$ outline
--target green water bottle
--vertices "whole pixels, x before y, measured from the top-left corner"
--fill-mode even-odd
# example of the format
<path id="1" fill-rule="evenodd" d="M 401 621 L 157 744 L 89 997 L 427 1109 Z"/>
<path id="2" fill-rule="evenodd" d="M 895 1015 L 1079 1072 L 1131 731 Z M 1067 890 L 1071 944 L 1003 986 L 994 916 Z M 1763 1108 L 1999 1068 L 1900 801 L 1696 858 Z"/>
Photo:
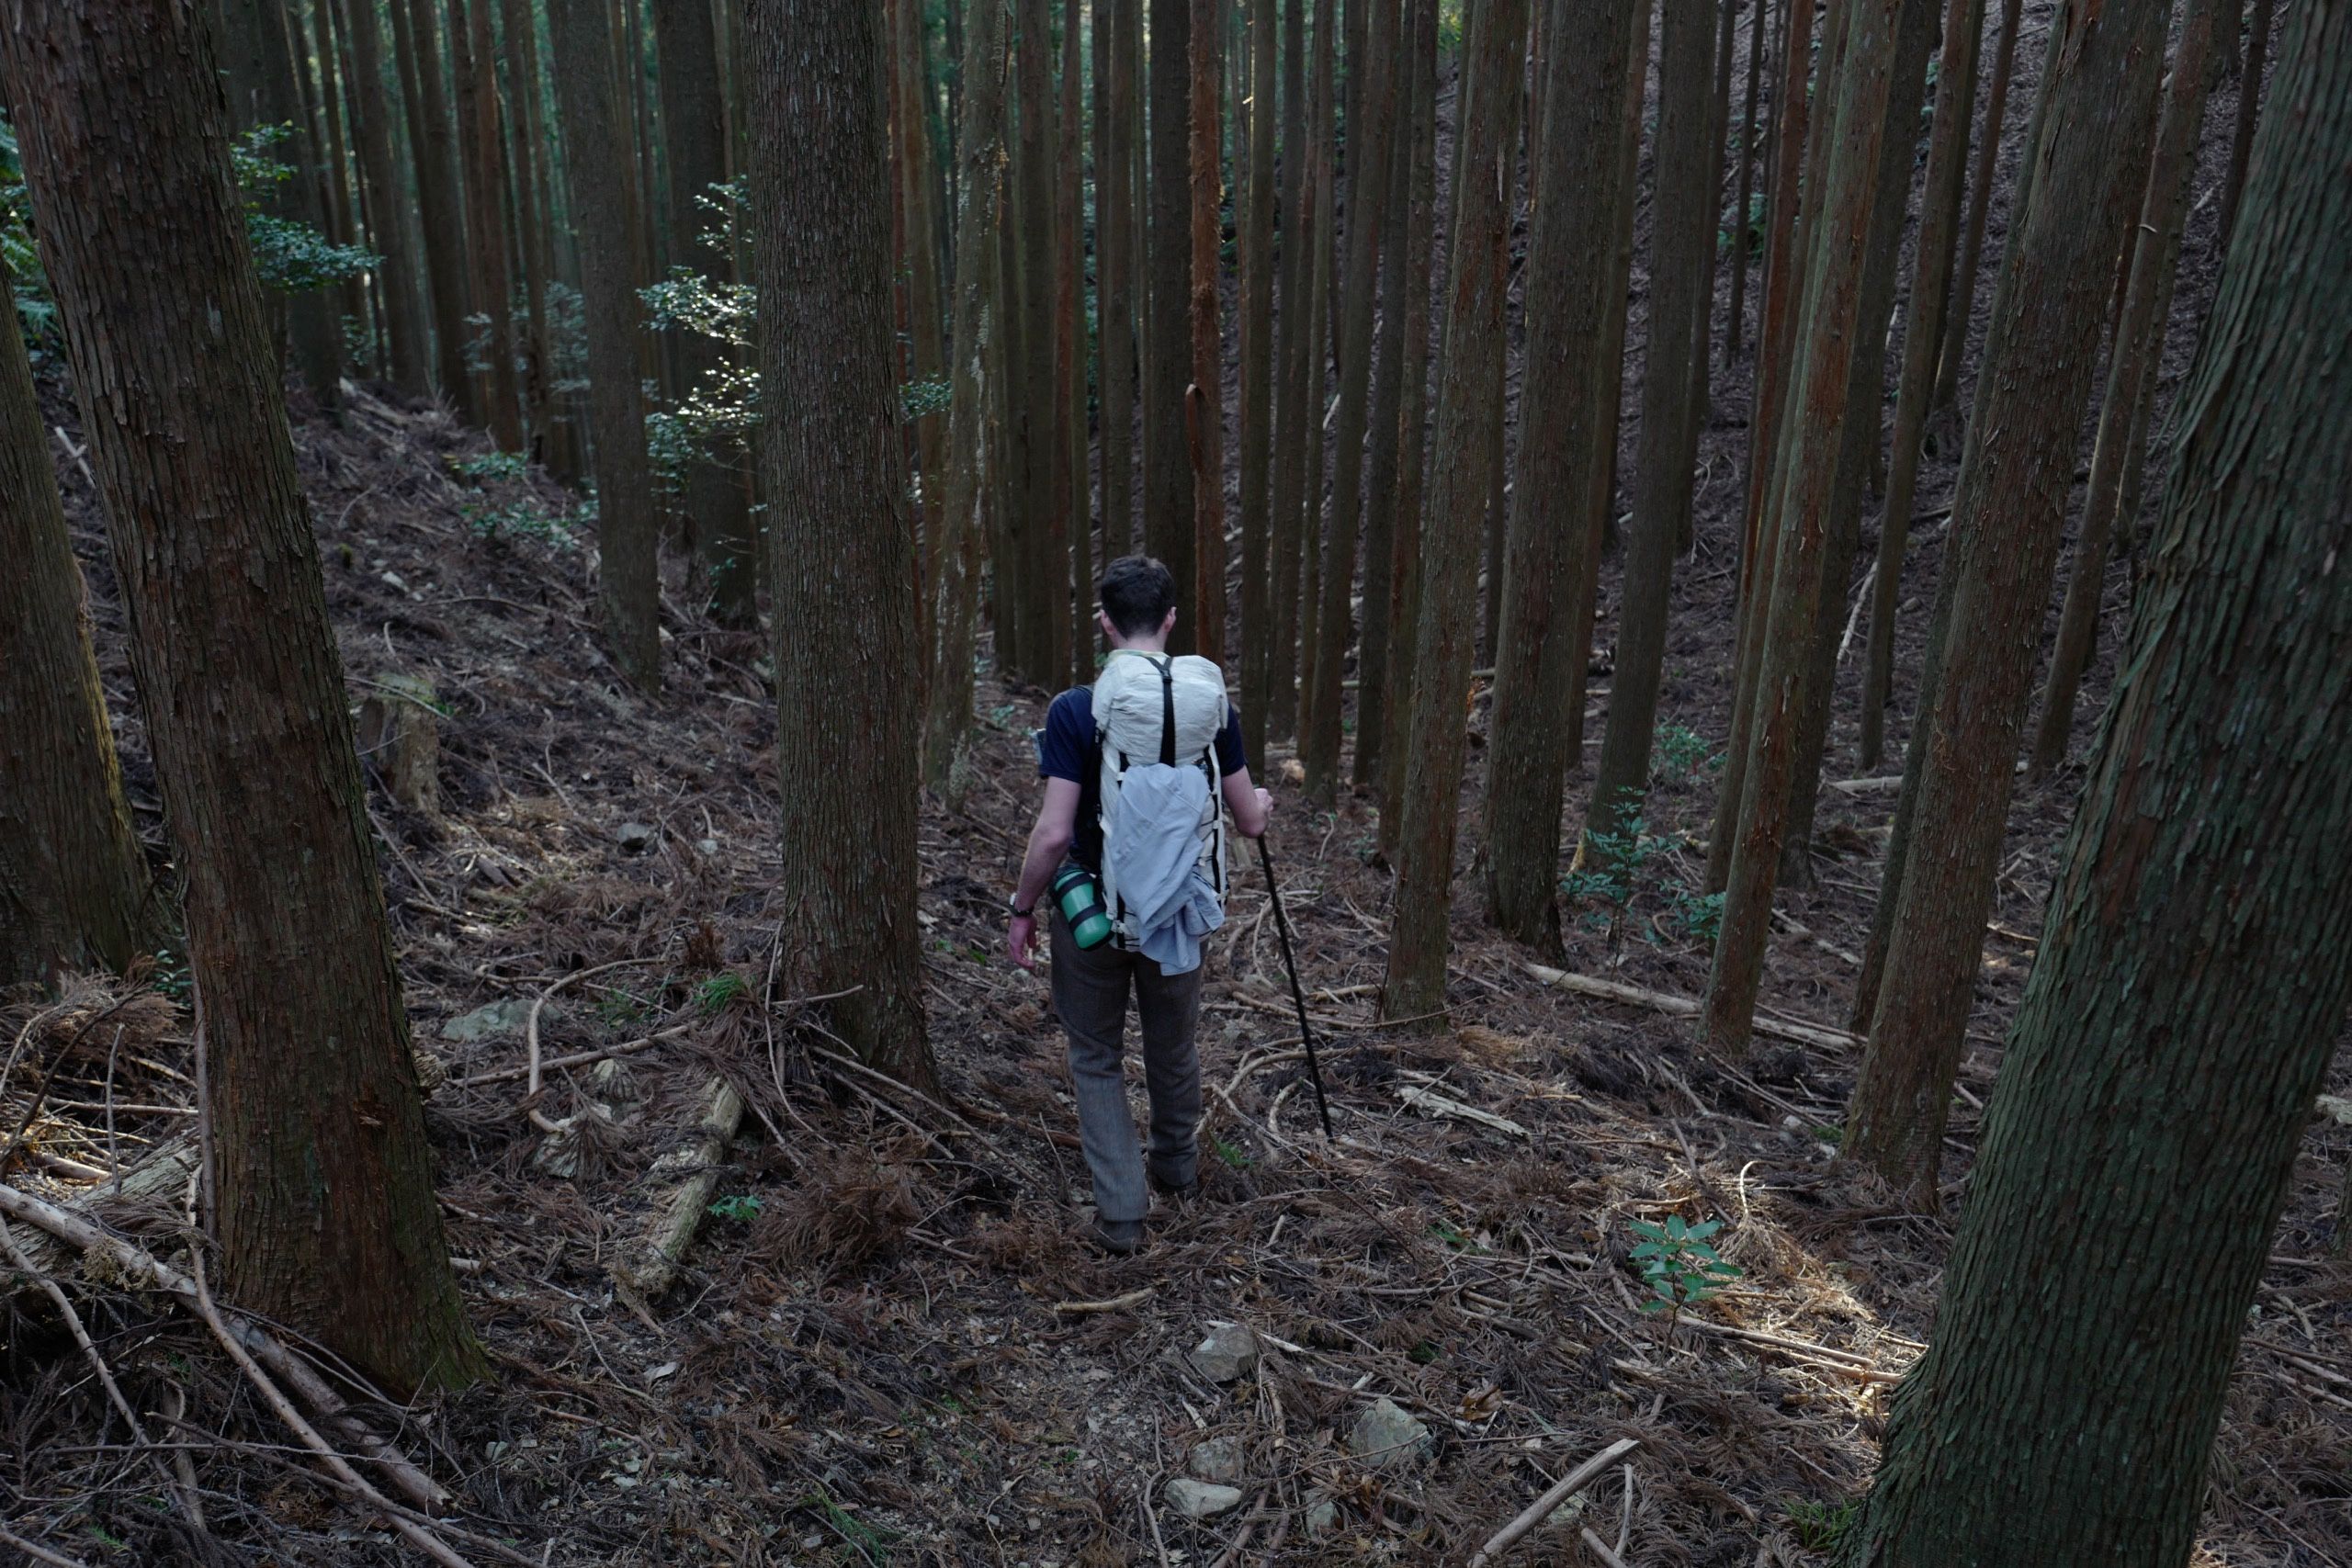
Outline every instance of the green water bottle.
<path id="1" fill-rule="evenodd" d="M 1079 948 L 1088 951 L 1102 944 L 1113 933 L 1113 922 L 1102 902 L 1099 883 L 1093 874 L 1072 863 L 1064 866 L 1054 878 L 1049 891 L 1066 919 Z"/>

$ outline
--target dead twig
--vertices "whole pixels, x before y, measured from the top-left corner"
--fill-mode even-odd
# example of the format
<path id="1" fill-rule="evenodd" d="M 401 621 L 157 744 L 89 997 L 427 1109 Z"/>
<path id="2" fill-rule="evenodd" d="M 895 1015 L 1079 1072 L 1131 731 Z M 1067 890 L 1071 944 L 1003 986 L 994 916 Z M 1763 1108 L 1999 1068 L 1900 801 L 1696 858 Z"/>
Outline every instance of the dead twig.
<path id="1" fill-rule="evenodd" d="M 1571 1471 L 1510 1522 L 1495 1532 L 1470 1560 L 1470 1568 L 1481 1568 L 1517 1542 L 1550 1515 L 1566 1498 L 1605 1472 L 1608 1468 L 1641 1444 L 1638 1438 L 1621 1438 Z"/>

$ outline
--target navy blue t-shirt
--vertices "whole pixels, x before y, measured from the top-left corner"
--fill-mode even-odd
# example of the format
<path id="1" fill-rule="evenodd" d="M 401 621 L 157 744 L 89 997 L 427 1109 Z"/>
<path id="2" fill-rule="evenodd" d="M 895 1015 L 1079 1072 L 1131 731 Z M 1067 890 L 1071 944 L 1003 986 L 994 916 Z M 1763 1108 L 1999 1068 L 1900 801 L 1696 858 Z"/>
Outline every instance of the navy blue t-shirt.
<path id="1" fill-rule="evenodd" d="M 1091 712 L 1091 688 L 1080 686 L 1063 691 L 1051 704 L 1044 728 L 1035 733 L 1039 777 L 1070 780 L 1080 786 L 1070 858 L 1090 871 L 1100 873 L 1102 839 L 1100 819 L 1100 760 Z M 1228 718 L 1214 743 L 1220 776 L 1230 777 L 1249 765 L 1237 711 L 1228 703 Z"/>

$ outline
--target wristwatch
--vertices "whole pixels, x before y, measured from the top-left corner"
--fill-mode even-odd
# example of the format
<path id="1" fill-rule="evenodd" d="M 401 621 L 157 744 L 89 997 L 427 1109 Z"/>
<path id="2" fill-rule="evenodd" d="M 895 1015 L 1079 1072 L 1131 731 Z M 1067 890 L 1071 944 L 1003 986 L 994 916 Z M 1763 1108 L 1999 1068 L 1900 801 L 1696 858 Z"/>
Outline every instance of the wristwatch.
<path id="1" fill-rule="evenodd" d="M 1006 907 L 1010 915 L 1016 919 L 1029 919 L 1034 918 L 1035 903 L 1025 908 L 1019 905 L 1016 895 L 1008 898 Z"/>

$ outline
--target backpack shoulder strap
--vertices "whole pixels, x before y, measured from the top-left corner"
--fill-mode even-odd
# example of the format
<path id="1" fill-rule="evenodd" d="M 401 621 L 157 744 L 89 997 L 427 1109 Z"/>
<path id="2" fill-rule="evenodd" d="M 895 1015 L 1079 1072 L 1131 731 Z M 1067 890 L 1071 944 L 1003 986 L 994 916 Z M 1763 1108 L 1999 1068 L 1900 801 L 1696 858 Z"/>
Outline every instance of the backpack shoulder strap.
<path id="1" fill-rule="evenodd" d="M 1163 655 L 1153 661 L 1161 678 L 1163 701 L 1160 759 L 1161 765 L 1173 766 L 1175 762 L 1176 723 L 1173 696 L 1172 659 Z"/>

